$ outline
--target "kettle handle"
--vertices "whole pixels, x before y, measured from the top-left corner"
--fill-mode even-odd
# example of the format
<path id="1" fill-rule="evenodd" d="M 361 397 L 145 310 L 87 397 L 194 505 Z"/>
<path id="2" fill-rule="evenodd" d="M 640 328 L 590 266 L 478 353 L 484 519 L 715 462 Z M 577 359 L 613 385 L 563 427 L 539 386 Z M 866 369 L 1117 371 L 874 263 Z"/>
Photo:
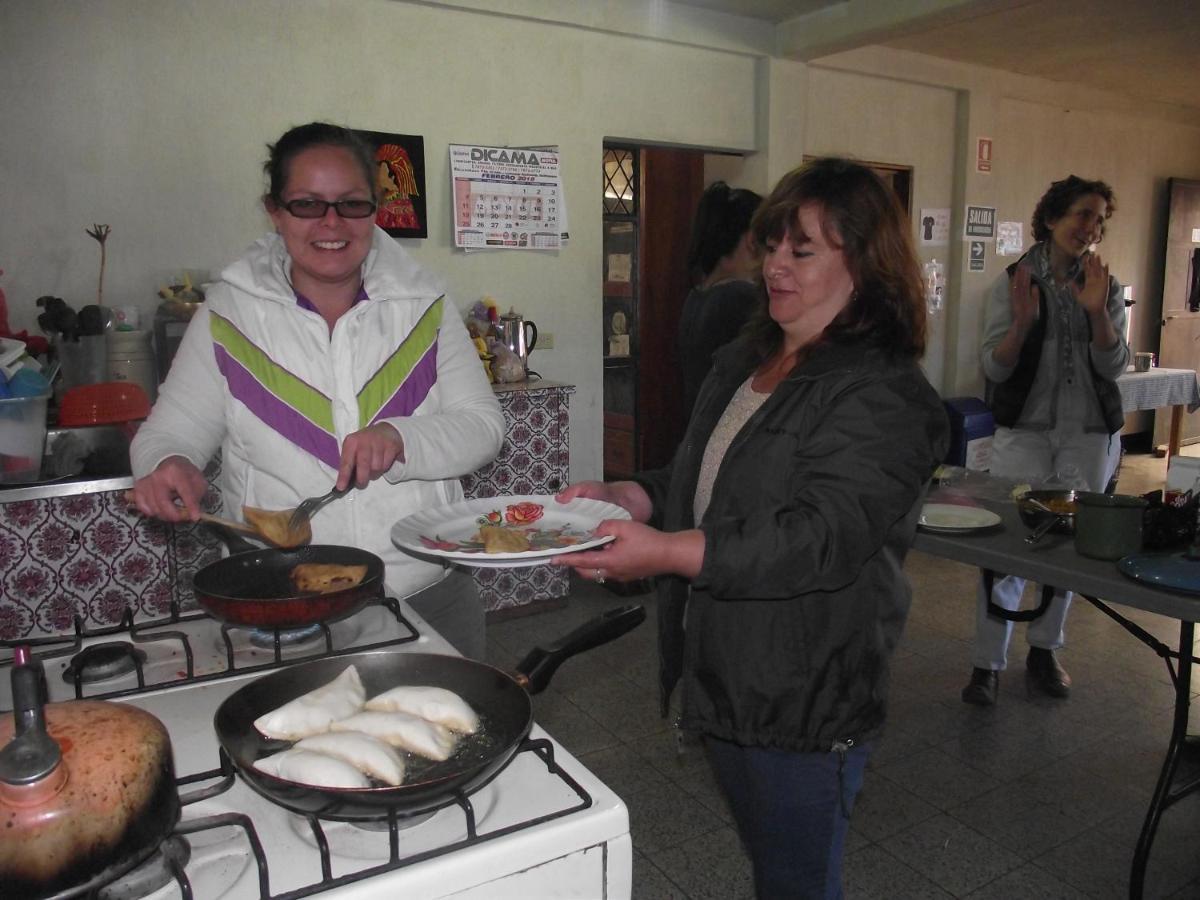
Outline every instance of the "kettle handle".
<path id="1" fill-rule="evenodd" d="M 531 336 L 528 336 L 526 342 L 526 355 L 535 348 L 538 334 L 536 326 L 532 321 L 526 321 L 523 326 L 532 332 Z"/>
<path id="2" fill-rule="evenodd" d="M 33 659 L 27 649 L 16 655 L 10 675 L 12 690 L 14 733 L 12 740 L 0 752 L 0 782 L 6 785 L 29 785 L 43 779 L 57 768 L 62 758 L 61 747 L 48 733 L 44 710 L 44 677 L 40 661 Z"/>

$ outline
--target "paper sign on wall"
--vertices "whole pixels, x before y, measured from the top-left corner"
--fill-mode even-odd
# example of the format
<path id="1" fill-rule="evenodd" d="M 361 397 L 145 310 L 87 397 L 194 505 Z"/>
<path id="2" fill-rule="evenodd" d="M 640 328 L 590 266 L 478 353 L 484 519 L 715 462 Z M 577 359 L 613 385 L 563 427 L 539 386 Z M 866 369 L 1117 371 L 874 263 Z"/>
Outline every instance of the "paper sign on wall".
<path id="1" fill-rule="evenodd" d="M 969 271 L 974 272 L 983 272 L 985 269 L 985 241 L 973 240 L 969 244 Z"/>
<path id="2" fill-rule="evenodd" d="M 950 208 L 937 208 L 927 209 L 923 208 L 920 212 L 920 244 L 925 245 L 944 245 L 949 242 Z"/>
<path id="3" fill-rule="evenodd" d="M 1020 255 L 1023 249 L 1023 222 L 1006 222 L 1002 221 L 997 224 L 997 255 L 1006 256 Z"/>
<path id="4" fill-rule="evenodd" d="M 945 266 L 936 259 L 932 260 L 923 264 L 927 309 L 930 314 L 935 314 L 943 308 L 945 289 Z"/>
<path id="5" fill-rule="evenodd" d="M 966 206 L 965 237 L 993 238 L 995 234 L 995 207 Z"/>

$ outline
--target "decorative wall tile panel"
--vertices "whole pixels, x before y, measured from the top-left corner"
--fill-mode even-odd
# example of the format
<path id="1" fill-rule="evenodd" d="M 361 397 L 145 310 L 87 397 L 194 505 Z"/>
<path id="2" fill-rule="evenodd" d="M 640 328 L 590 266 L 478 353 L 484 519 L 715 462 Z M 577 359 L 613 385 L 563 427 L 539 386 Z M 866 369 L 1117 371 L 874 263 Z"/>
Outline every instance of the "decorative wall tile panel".
<path id="1" fill-rule="evenodd" d="M 138 618 L 154 618 L 163 614 L 161 585 L 169 579 L 168 544 L 164 530 L 125 506 L 123 490 L 0 504 L 0 639 L 13 640 L 71 631 L 77 614 L 88 629 L 117 623 L 127 607 Z"/>
<path id="2" fill-rule="evenodd" d="M 529 387 L 498 394 L 506 425 L 506 437 L 500 453 L 495 461 L 463 479 L 464 490 L 469 499 L 506 495 L 555 493 L 567 484 L 569 473 L 569 398 L 575 389 L 569 386 Z M 543 565 L 508 569 L 477 569 L 472 571 L 488 612 L 509 610 L 540 601 L 555 600 L 567 596 L 569 585 L 568 569 Z"/>

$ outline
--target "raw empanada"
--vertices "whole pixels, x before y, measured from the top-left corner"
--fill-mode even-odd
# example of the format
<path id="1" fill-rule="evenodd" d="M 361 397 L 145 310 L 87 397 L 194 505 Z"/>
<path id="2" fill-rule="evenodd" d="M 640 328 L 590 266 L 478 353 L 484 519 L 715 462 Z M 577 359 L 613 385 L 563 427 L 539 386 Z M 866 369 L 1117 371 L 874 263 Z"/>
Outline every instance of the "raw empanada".
<path id="1" fill-rule="evenodd" d="M 358 731 L 378 738 L 419 756 L 437 761 L 443 761 L 449 758 L 457 745 L 458 737 L 446 727 L 406 713 L 398 712 L 366 711 L 332 723 L 330 730 L 335 732 Z"/>
<path id="2" fill-rule="evenodd" d="M 472 708 L 458 695 L 444 688 L 432 686 L 415 686 L 401 685 L 368 699 L 365 705 L 366 710 L 404 712 L 437 723 L 461 734 L 474 734 L 479 728 L 479 718 Z"/>
<path id="3" fill-rule="evenodd" d="M 264 772 L 287 780 L 320 787 L 339 788 L 370 788 L 370 783 L 366 776 L 352 765 L 340 759 L 310 750 L 291 749 L 254 761 L 254 767 Z"/>
<path id="4" fill-rule="evenodd" d="M 489 525 L 482 525 L 479 530 L 479 537 L 484 545 L 485 553 L 522 552 L 529 550 L 531 546 L 528 536 L 521 531 L 501 526 Z"/>
<path id="5" fill-rule="evenodd" d="M 301 696 L 255 720 L 254 725 L 259 732 L 268 737 L 284 740 L 298 740 L 307 736 L 328 731 L 334 721 L 352 715 L 362 709 L 365 699 L 365 690 L 355 666 L 351 665 L 329 684 Z"/>
<path id="6" fill-rule="evenodd" d="M 389 785 L 398 786 L 402 784 L 405 776 L 405 764 L 399 753 L 391 746 L 378 738 L 359 732 L 328 732 L 304 738 L 295 744 L 295 750 L 309 750 L 333 757 L 349 764 L 359 771 Z"/>

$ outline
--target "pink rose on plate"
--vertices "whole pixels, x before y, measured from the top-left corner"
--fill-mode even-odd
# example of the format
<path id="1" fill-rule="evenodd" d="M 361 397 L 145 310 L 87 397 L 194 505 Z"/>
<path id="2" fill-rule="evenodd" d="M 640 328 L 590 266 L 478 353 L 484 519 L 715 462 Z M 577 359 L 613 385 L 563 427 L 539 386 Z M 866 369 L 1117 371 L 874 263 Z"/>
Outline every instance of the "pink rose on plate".
<path id="1" fill-rule="evenodd" d="M 505 513 L 506 523 L 512 525 L 529 525 L 541 519 L 544 513 L 544 508 L 542 504 L 526 501 L 507 506 Z"/>

